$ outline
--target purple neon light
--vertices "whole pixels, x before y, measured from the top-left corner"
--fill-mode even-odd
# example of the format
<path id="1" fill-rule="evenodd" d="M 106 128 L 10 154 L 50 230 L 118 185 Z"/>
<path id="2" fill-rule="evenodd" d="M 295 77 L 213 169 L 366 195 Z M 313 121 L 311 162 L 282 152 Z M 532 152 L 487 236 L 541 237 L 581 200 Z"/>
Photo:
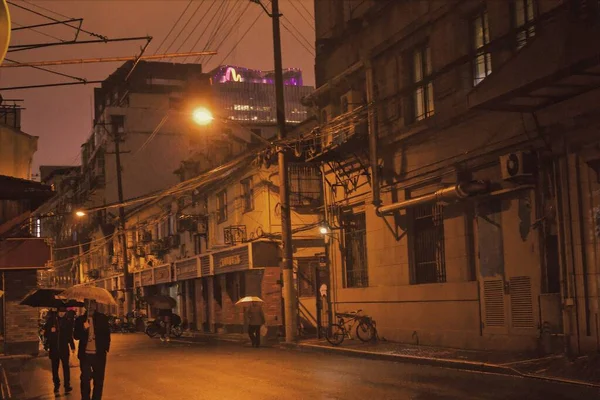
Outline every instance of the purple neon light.
<path id="1" fill-rule="evenodd" d="M 239 82 L 244 82 L 270 84 L 274 84 L 274 74 L 271 70 L 266 72 L 258 70 L 254 70 L 242 67 L 224 65 L 217 68 L 213 76 L 213 81 L 218 83 Z M 284 85 L 295 86 L 303 86 L 302 71 L 297 68 L 290 68 L 283 71 L 284 79 Z"/>

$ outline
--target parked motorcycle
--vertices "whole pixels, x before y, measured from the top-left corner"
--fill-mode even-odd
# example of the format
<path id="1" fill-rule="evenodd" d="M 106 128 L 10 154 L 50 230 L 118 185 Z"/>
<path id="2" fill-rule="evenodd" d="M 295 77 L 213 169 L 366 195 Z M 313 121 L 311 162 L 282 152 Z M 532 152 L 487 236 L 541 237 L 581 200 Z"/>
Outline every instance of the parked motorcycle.
<path id="1" fill-rule="evenodd" d="M 164 321 L 161 319 L 148 319 L 146 323 L 145 333 L 151 338 L 152 338 L 164 331 L 166 329 Z M 181 318 L 174 313 L 171 326 L 171 336 L 177 338 L 181 337 L 183 333 Z"/>
<path id="2" fill-rule="evenodd" d="M 112 333 L 132 333 L 136 332 L 136 328 L 133 322 L 126 318 L 121 318 L 114 316 L 109 316 L 109 326 Z"/>

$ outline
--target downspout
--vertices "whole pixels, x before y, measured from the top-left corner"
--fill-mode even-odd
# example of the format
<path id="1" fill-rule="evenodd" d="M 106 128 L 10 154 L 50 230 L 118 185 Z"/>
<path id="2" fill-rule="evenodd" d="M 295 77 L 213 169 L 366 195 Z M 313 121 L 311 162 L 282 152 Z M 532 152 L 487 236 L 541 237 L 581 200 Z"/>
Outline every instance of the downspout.
<path id="1" fill-rule="evenodd" d="M 572 207 L 571 196 L 569 192 L 570 188 L 569 163 L 567 146 L 565 137 L 564 144 L 565 172 L 567 203 L 567 210 L 568 216 L 567 221 L 569 221 L 569 237 L 571 243 L 567 244 L 565 237 L 565 251 L 568 245 L 570 249 L 572 266 L 571 271 L 572 276 L 568 276 L 568 284 L 572 284 L 572 298 L 575 311 L 575 323 L 577 339 L 577 354 L 580 354 L 581 350 L 581 346 L 579 317 L 578 296 L 577 283 L 575 279 L 576 275 L 575 258 L 575 253 L 573 249 L 574 242 L 574 238 L 572 226 Z"/>
<path id="2" fill-rule="evenodd" d="M 575 163 L 576 161 L 575 169 L 577 180 L 577 193 L 578 199 L 577 203 L 579 216 L 579 230 L 581 245 L 581 254 L 583 287 L 583 291 L 585 310 L 586 332 L 586 336 L 591 336 L 590 308 L 589 303 L 588 273 L 588 267 L 587 263 L 588 259 L 585 244 L 585 230 L 583 222 L 584 221 L 583 210 L 583 205 L 581 185 L 579 183 L 581 180 L 581 175 L 579 161 L 579 157 L 575 157 Z"/>
<path id="3" fill-rule="evenodd" d="M 366 60 L 364 63 L 366 71 L 366 90 L 367 96 L 368 118 L 369 150 L 369 154 L 371 174 L 372 203 L 375 207 L 379 207 L 381 204 L 381 197 L 380 192 L 378 155 L 377 148 L 378 139 L 377 124 L 374 106 L 375 98 L 375 91 L 373 75 L 373 69 L 370 60 Z"/>
<path id="4" fill-rule="evenodd" d="M 389 215 L 395 211 L 433 202 L 451 202 L 487 192 L 489 188 L 489 183 L 482 181 L 473 181 L 468 183 L 460 183 L 450 187 L 440 189 L 432 193 L 389 205 L 377 207 L 376 212 L 378 216 Z"/>

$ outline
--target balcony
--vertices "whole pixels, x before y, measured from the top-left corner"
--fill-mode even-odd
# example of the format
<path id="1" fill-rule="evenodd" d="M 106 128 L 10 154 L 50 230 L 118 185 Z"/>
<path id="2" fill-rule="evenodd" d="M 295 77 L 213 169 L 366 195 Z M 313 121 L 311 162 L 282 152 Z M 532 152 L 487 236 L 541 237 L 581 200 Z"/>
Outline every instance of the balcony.
<path id="1" fill-rule="evenodd" d="M 368 119 L 369 107 L 365 105 L 358 107 L 331 120 L 314 130 L 305 138 L 301 147 L 306 149 L 306 161 L 321 161 L 326 157 L 328 158 L 342 156 L 362 146 L 366 145 L 366 139 L 368 136 Z"/>
<path id="2" fill-rule="evenodd" d="M 592 7 L 590 0 L 570 1 L 542 15 L 535 22 L 535 37 L 513 57 L 474 88 L 468 96 L 469 106 L 474 109 L 521 112 L 534 112 L 600 87 L 600 50 L 597 43 L 600 38 L 600 21 L 597 7 Z M 578 4 L 580 8 L 574 8 L 573 4 Z"/>

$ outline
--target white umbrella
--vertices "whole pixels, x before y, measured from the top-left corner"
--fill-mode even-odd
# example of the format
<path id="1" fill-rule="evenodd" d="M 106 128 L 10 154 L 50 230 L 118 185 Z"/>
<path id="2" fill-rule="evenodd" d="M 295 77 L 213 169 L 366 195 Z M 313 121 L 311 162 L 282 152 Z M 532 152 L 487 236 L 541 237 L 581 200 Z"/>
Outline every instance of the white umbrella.
<path id="1" fill-rule="evenodd" d="M 117 304 L 115 300 L 111 294 L 106 289 L 94 286 L 74 286 L 60 293 L 60 297 L 77 300 L 83 299 L 92 300 L 102 304 L 112 305 L 116 306 Z"/>
<path id="2" fill-rule="evenodd" d="M 247 296 L 245 297 L 244 297 L 235 303 L 236 305 L 240 305 L 240 304 L 256 302 L 263 303 L 264 301 L 260 298 L 256 296 Z"/>

